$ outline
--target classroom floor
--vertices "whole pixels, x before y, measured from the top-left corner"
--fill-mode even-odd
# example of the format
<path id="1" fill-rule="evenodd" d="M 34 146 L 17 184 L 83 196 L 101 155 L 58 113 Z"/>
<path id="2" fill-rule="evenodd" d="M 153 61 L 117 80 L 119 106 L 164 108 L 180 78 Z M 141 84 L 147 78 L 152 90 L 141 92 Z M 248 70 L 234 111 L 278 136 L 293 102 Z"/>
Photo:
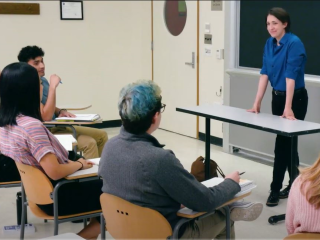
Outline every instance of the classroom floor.
<path id="1" fill-rule="evenodd" d="M 287 200 L 281 200 L 278 206 L 269 208 L 265 206 L 265 202 L 269 194 L 269 186 L 272 174 L 272 167 L 223 152 L 221 147 L 211 145 L 211 158 L 216 161 L 225 173 L 228 173 L 236 170 L 240 172 L 245 171 L 243 178 L 254 180 L 258 186 L 246 200 L 251 201 L 262 202 L 264 206 L 263 212 L 259 218 L 252 222 L 235 222 L 236 239 L 283 239 L 287 234 L 284 222 L 280 222 L 276 225 L 269 225 L 268 220 L 269 216 L 285 213 Z M 163 130 L 158 130 L 153 134 L 161 143 L 166 144 L 165 148 L 173 150 L 175 154 L 187 170 L 190 170 L 192 162 L 200 155 L 204 156 L 204 142 Z M 0 189 L 0 239 L 18 239 L 20 234 L 10 235 L 4 235 L 2 231 L 3 226 L 12 225 L 16 225 L 16 193 L 21 189 L 17 188 L 11 188 L 7 189 Z M 36 228 L 36 232 L 31 234 L 26 234 L 24 239 L 36 239 L 53 236 L 53 222 L 44 223 L 43 220 L 36 218 L 28 209 L 28 222 L 34 224 Z M 64 223 L 59 225 L 59 233 L 73 232 L 76 233 L 82 229 L 83 223 L 73 224 L 75 223 Z M 108 128 L 106 130 L 110 138 L 119 133 L 119 128 Z M 108 238 L 111 239 L 110 235 L 106 234 Z M 287 182 L 287 175 L 285 181 Z"/>

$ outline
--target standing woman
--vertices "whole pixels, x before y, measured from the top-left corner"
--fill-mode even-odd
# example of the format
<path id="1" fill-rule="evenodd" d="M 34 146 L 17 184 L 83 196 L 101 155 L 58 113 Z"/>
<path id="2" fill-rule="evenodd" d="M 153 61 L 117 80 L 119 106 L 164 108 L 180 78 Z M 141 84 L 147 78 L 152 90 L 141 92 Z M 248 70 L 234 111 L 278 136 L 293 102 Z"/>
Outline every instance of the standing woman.
<path id="1" fill-rule="evenodd" d="M 306 54 L 304 46 L 300 39 L 295 35 L 290 32 L 290 16 L 283 8 L 273 8 L 268 11 L 266 18 L 266 24 L 268 32 L 271 36 L 267 41 L 264 48 L 263 61 L 257 94 L 253 107 L 247 111 L 259 114 L 262 100 L 268 84 L 268 79 L 273 87 L 272 94 L 272 111 L 273 115 L 277 115 L 290 120 L 296 120 L 294 119 L 304 120 L 307 111 L 308 101 L 308 95 L 305 87 L 304 74 L 306 59 Z M 276 140 L 274 154 L 275 152 L 273 175 L 273 180 L 271 184 L 271 192 L 267 200 L 266 205 L 271 207 L 278 205 L 279 199 L 287 198 L 290 190 L 293 178 L 289 180 L 289 184 L 285 189 L 280 192 L 287 167 L 291 177 L 291 138 L 277 135 Z M 298 152 L 296 152 L 295 165 L 298 166 L 299 164 Z"/>

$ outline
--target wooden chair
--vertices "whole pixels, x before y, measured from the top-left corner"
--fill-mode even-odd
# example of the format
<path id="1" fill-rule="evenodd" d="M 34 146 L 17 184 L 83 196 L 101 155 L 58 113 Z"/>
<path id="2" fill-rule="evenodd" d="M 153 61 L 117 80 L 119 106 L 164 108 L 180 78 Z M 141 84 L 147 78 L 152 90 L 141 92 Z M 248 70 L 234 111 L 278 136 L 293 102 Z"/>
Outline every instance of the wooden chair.
<path id="1" fill-rule="evenodd" d="M 24 217 L 26 213 L 26 205 L 29 205 L 30 209 L 34 215 L 38 217 L 43 219 L 54 220 L 54 235 L 58 235 L 58 224 L 60 223 L 82 219 L 84 220 L 86 226 L 86 219 L 100 216 L 101 210 L 80 213 L 71 215 L 63 216 L 58 216 L 58 191 L 61 186 L 67 183 L 79 181 L 80 180 L 63 180 L 58 183 L 54 188 L 52 184 L 44 173 L 35 167 L 16 162 L 16 164 L 20 174 L 22 182 L 21 186 L 22 188 L 22 203 L 23 201 L 20 239 L 24 239 Z M 37 204 L 51 204 L 54 203 L 54 216 L 49 216 L 38 207 Z"/>
<path id="2" fill-rule="evenodd" d="M 101 239 L 105 239 L 105 229 L 109 232 L 113 238 L 118 239 L 178 239 L 179 230 L 182 225 L 194 219 L 199 219 L 214 214 L 214 212 L 206 213 L 201 216 L 197 216 L 194 218 L 181 218 L 175 226 L 173 232 L 170 224 L 163 215 L 156 211 L 149 208 L 141 207 L 131 203 L 123 199 L 107 193 L 103 193 L 100 197 L 100 201 L 103 213 L 101 216 Z"/>
<path id="3" fill-rule="evenodd" d="M 284 240 L 294 240 L 292 239 L 299 240 L 316 239 L 320 240 L 320 233 L 295 233 L 297 234 L 292 234 L 287 236 L 287 237 L 284 238 Z"/>

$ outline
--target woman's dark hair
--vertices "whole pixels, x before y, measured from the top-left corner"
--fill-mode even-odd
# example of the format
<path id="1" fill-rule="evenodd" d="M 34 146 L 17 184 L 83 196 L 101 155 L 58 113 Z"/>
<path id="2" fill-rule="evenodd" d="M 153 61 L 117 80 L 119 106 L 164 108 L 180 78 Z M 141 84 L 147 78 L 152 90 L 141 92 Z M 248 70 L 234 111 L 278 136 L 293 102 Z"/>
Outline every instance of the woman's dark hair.
<path id="1" fill-rule="evenodd" d="M 0 127 L 10 126 L 17 125 L 16 121 L 16 117 L 21 114 L 27 116 L 35 118 L 42 121 L 40 110 L 40 82 L 38 73 L 36 69 L 28 64 L 20 62 L 21 63 L 13 63 L 5 67 L 2 72 L 0 76 Z"/>
<path id="2" fill-rule="evenodd" d="M 267 23 L 267 19 L 268 15 L 271 15 L 275 17 L 283 23 L 287 23 L 287 25 L 285 29 L 286 32 L 290 32 L 290 29 L 291 23 L 289 14 L 287 13 L 285 9 L 277 7 L 273 7 L 275 8 L 271 8 L 266 15 L 265 20 L 266 25 Z"/>

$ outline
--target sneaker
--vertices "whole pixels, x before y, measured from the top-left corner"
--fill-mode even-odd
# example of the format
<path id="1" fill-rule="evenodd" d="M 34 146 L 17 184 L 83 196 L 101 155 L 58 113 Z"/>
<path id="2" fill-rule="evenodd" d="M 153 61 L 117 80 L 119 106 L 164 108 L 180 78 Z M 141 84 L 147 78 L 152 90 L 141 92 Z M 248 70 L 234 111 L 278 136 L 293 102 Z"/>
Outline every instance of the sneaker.
<path id="1" fill-rule="evenodd" d="M 261 213 L 263 208 L 263 204 L 262 203 L 242 202 L 236 202 L 230 205 L 230 219 L 233 221 L 253 221 L 259 217 Z"/>
<path id="2" fill-rule="evenodd" d="M 288 198 L 290 190 L 290 186 L 287 186 L 286 188 L 281 191 L 280 191 L 279 195 L 279 199 L 283 199 Z"/>
<path id="3" fill-rule="evenodd" d="M 279 201 L 279 192 L 271 191 L 271 192 L 267 200 L 266 205 L 270 207 L 273 207 L 278 205 Z"/>

